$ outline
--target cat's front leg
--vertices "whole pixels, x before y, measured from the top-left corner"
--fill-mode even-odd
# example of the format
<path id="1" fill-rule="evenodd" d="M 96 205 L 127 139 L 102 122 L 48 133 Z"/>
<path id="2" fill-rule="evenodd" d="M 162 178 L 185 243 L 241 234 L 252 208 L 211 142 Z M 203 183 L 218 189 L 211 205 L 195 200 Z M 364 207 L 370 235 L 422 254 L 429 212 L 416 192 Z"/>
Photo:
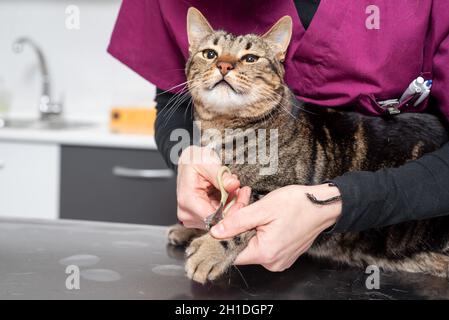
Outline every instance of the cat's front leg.
<path id="1" fill-rule="evenodd" d="M 215 239 L 208 233 L 192 241 L 192 242 L 186 251 L 186 268 L 187 276 L 193 280 L 203 284 L 208 280 L 214 280 L 218 278 L 227 271 L 227 270 L 233 263 L 238 255 L 247 245 L 249 241 L 255 234 L 255 230 L 251 230 L 229 239 Z"/>

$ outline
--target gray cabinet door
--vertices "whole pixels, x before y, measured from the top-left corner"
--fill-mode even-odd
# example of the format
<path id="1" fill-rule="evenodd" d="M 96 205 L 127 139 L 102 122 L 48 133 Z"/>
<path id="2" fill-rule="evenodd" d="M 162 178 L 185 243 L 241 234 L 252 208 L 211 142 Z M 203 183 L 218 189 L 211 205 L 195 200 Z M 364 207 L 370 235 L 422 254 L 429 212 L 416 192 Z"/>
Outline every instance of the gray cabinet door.
<path id="1" fill-rule="evenodd" d="M 61 219 L 74 219 L 131 223 L 159 225 L 168 225 L 176 222 L 176 179 L 173 173 L 171 177 L 167 177 L 170 172 L 157 151 L 119 149 L 109 148 L 63 146 L 61 154 L 61 178 L 60 215 Z"/>

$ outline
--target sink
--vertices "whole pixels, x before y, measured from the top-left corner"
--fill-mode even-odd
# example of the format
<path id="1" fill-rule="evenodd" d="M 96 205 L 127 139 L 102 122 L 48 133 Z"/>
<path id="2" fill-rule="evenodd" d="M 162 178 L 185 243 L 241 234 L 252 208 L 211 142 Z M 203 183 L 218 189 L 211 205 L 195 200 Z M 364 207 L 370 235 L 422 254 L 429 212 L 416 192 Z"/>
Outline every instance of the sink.
<path id="1" fill-rule="evenodd" d="M 42 120 L 36 119 L 0 119 L 0 131 L 2 127 L 3 128 L 24 129 L 56 130 L 62 130 L 79 129 L 91 127 L 95 126 L 96 124 L 92 122 L 85 121 L 81 121 L 69 120 L 61 118 L 61 119 Z"/>

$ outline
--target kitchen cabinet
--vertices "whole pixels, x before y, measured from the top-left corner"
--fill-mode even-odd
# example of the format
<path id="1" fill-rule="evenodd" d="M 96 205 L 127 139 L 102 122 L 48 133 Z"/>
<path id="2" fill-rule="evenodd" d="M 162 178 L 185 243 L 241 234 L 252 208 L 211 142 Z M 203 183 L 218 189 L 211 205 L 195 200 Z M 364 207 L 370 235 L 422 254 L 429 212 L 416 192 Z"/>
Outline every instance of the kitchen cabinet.
<path id="1" fill-rule="evenodd" d="M 58 217 L 59 191 L 59 171 L 60 148 L 57 144 L 23 143 L 2 141 L 0 144 L 0 216 L 6 217 L 37 218 L 55 219 Z"/>
<path id="2" fill-rule="evenodd" d="M 156 150 L 148 150 L 109 148 L 78 146 L 67 146 L 63 145 L 61 149 L 61 179 L 60 218 L 65 219 L 75 219 L 159 225 L 168 225 L 176 222 L 176 179 L 174 173 L 167 168 L 162 158 Z"/>

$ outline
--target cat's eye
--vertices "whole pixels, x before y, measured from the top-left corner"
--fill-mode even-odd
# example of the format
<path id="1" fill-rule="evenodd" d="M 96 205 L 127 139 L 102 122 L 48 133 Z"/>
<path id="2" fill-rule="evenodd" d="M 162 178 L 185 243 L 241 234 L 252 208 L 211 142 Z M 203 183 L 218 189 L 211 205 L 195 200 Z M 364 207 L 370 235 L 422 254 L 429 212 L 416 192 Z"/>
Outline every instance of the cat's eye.
<path id="1" fill-rule="evenodd" d="M 212 60 L 210 59 L 215 59 L 217 56 L 218 55 L 217 52 L 211 49 L 204 49 L 202 53 L 204 58 L 208 59 Z"/>
<path id="2" fill-rule="evenodd" d="M 252 54 L 248 54 L 244 56 L 240 59 L 243 61 L 248 63 L 252 63 L 256 62 L 259 58 L 258 56 Z"/>

